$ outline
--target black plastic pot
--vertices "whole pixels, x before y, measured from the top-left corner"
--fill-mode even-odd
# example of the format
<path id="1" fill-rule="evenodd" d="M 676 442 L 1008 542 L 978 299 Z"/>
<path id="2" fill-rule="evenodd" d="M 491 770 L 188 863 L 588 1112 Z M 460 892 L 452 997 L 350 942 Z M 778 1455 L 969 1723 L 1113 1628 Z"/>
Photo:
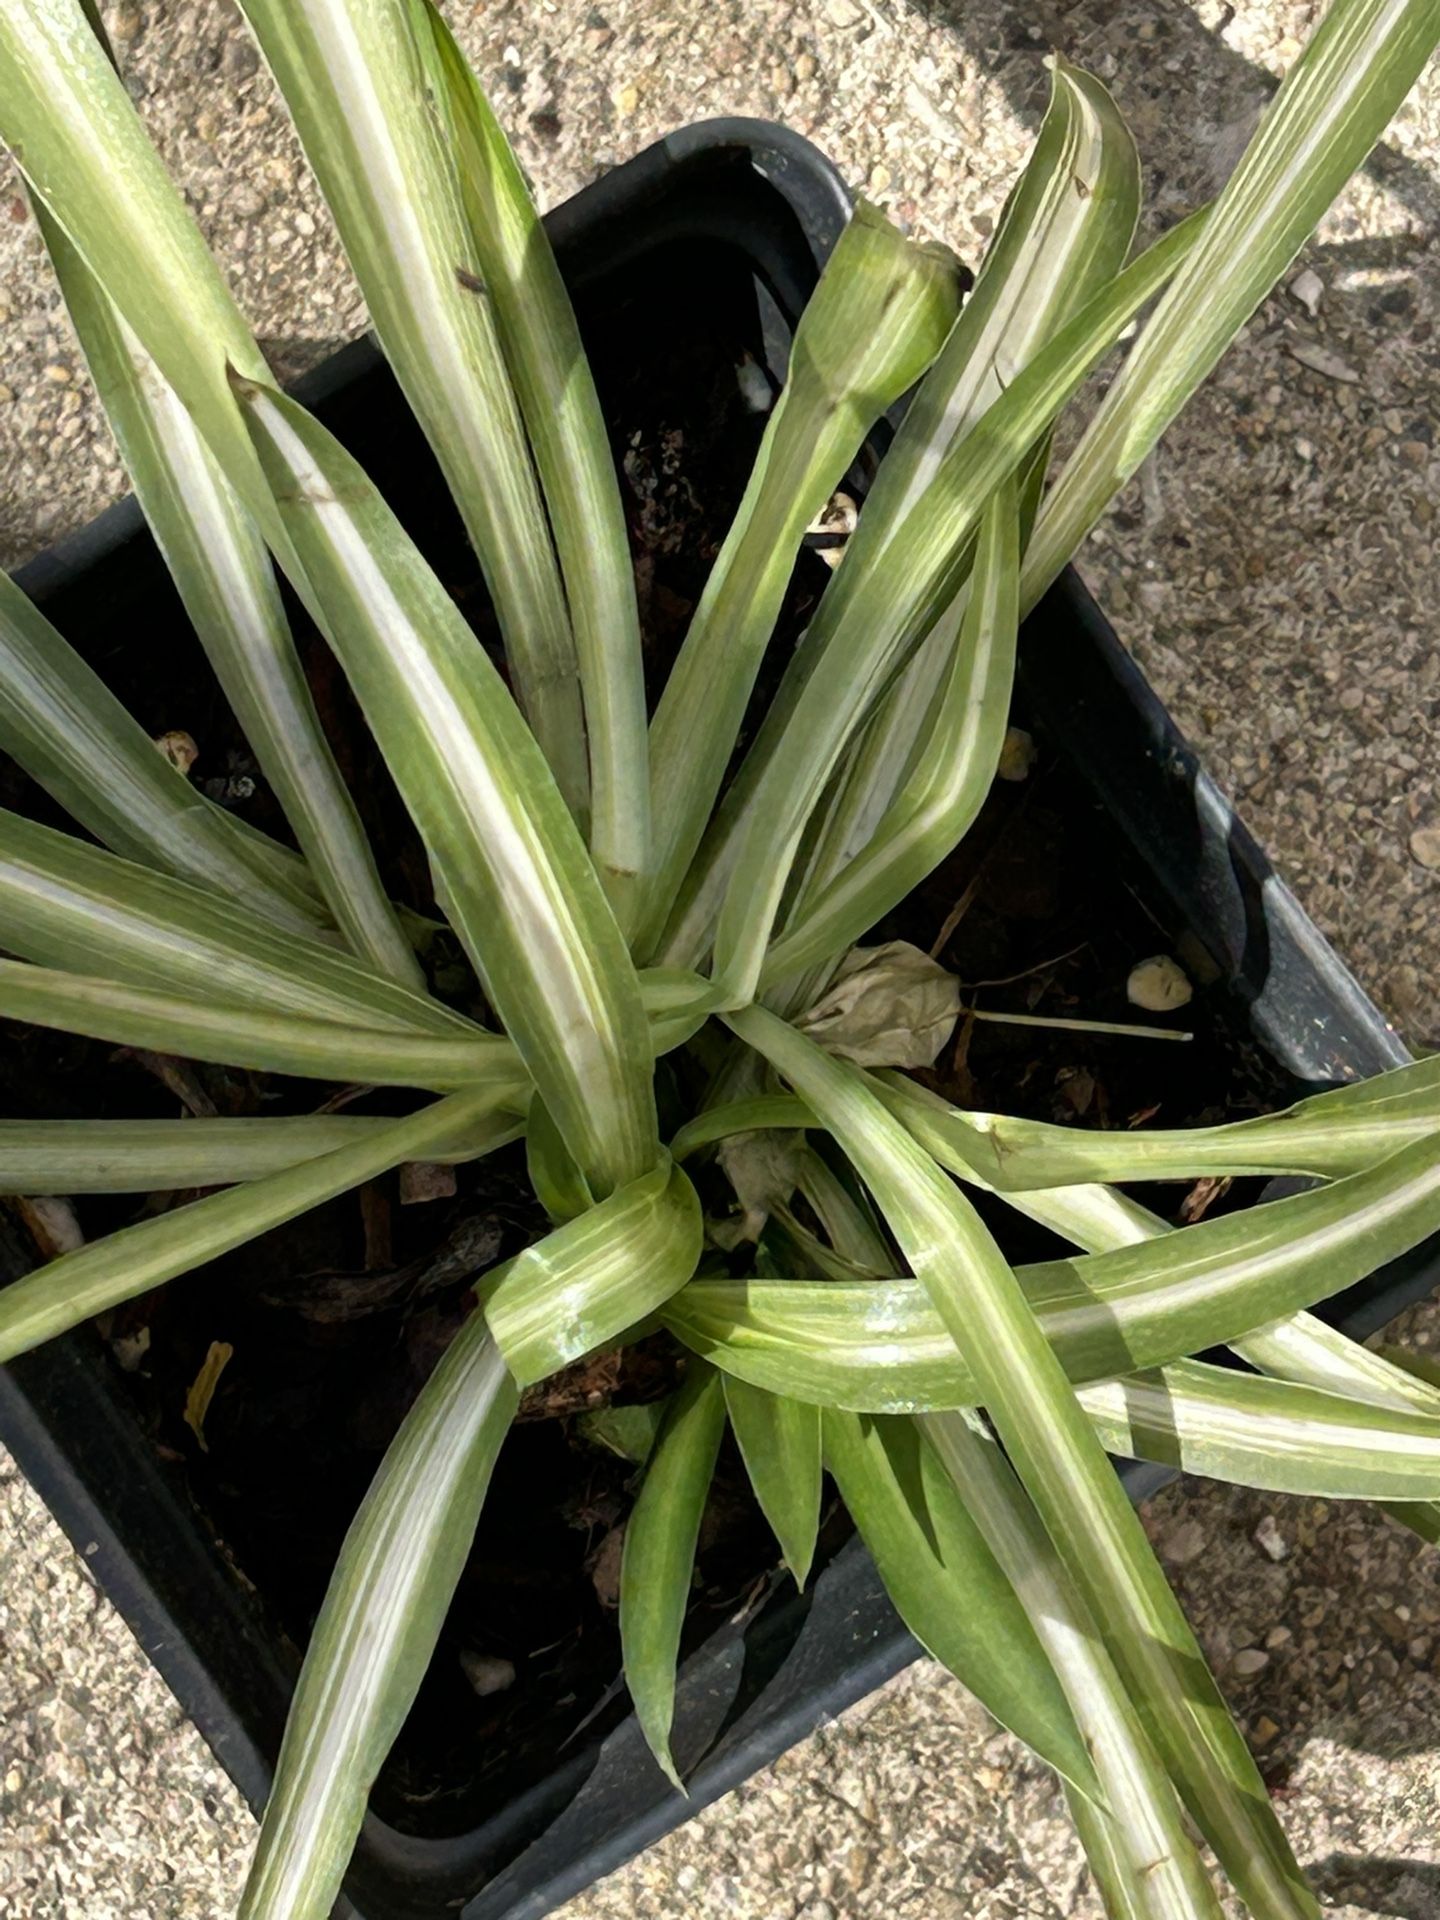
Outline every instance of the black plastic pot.
<path id="1" fill-rule="evenodd" d="M 691 1786 L 688 1800 L 670 1790 L 630 1720 L 593 1746 L 568 1746 L 547 1779 L 459 1838 L 419 1840 L 369 1821 L 339 1911 L 368 1920 L 537 1919 L 725 1792 L 907 1664 L 919 1651 L 890 1608 L 867 1554 L 852 1540 L 801 1599 L 788 1599 L 713 1637 L 683 1666 L 673 1747 Z M 1222 995 L 1287 1081 L 1309 1087 L 1370 1074 L 1407 1058 L 1396 1036 L 1293 899 L 1197 761 L 1073 573 L 1050 594 L 1024 629 L 1020 691 L 1032 722 L 1072 764 L 1152 889 L 1147 904 L 1176 932 L 1187 930 L 1213 956 Z M 0 1434 L 251 1805 L 263 1805 L 294 1675 L 113 1384 L 113 1371 L 87 1328 L 0 1372 Z M 781 367 L 788 333 L 846 216 L 848 197 L 836 170 L 803 140 L 762 122 L 715 120 L 665 140 L 558 209 L 549 225 L 584 322 L 640 275 L 727 306 L 742 348 Z M 102 619 L 112 625 L 168 589 L 134 504 L 124 503 L 26 569 L 21 581 L 73 638 Z M 370 344 L 341 351 L 300 389 L 337 430 L 385 455 L 389 481 L 420 455 L 401 402 Z M 1440 1281 L 1440 1247 L 1431 1243 L 1333 1304 L 1332 1317 L 1354 1334 L 1367 1334 Z M 664 352 L 665 314 L 651 301 L 636 353 Z M 1169 1477 L 1164 1470 L 1124 1468 L 1137 1499 Z M 0 1230 L 0 1265 L 17 1272 L 26 1257 Z"/>

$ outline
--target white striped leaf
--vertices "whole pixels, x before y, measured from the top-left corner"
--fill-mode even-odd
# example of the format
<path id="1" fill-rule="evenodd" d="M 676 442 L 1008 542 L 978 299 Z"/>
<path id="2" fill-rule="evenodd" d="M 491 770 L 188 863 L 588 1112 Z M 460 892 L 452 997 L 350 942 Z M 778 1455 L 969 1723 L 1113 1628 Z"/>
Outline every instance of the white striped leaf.
<path id="1" fill-rule="evenodd" d="M 320 1114 L 291 1117 L 208 1117 L 149 1120 L 0 1120 L 0 1194 L 136 1193 L 233 1185 L 259 1179 L 334 1150 L 375 1139 L 392 1123 L 387 1118 L 344 1114 Z M 489 1133 L 483 1145 L 467 1138 L 453 1149 L 430 1152 L 430 1160 L 456 1162 L 489 1150 Z"/>
<path id="2" fill-rule="evenodd" d="M 634 578 L 624 515 L 605 424 L 567 292 L 519 164 L 464 54 L 431 0 L 415 0 L 416 34 L 431 37 L 441 109 L 446 113 L 482 298 L 490 306 L 532 446 L 561 566 L 575 641 L 589 747 L 591 852 L 622 925 L 630 920 L 636 883 L 646 869 L 649 851 L 649 792 L 646 701 Z"/>
<path id="3" fill-rule="evenodd" d="M 405 1418 L 347 1534 L 306 1652 L 255 1854 L 238 1911 L 238 1920 L 324 1920 L 332 1913 L 365 1813 L 371 1785 L 403 1724 L 430 1664 L 445 1616 L 468 1556 L 494 1464 L 519 1402 L 517 1392 L 478 1312 L 468 1318 Z"/>
<path id="4" fill-rule="evenodd" d="M 119 856 L 190 880 L 236 899 L 278 924 L 312 932 L 327 925 L 327 916 L 302 863 L 287 849 L 248 828 L 192 786 L 96 674 L 7 575 L 0 573 L 0 747 L 81 825 Z"/>
<path id="5" fill-rule="evenodd" d="M 495 1096 L 487 1090 L 465 1090 L 315 1158 L 122 1229 L 56 1259 L 0 1290 L 0 1364 L 115 1306 L 191 1270 L 403 1162 L 458 1151 L 474 1157 L 515 1136 L 514 1116 L 498 1113 Z"/>
<path id="6" fill-rule="evenodd" d="M 694 1273 L 704 1243 L 700 1204 L 686 1175 L 665 1156 L 656 1167 L 554 1231 L 487 1276 L 484 1289 L 485 1315 L 511 1373 L 524 1388 L 617 1338 L 665 1303 Z"/>
<path id="7" fill-rule="evenodd" d="M 959 309 L 957 264 L 944 249 L 915 246 L 875 207 L 861 200 L 836 245 L 797 326 L 784 388 L 768 422 L 745 492 L 662 694 L 651 729 L 654 867 L 641 943 L 646 950 L 660 934 L 722 783 L 805 530 L 823 509 L 874 422 L 925 370 L 941 347 Z"/>
<path id="8" fill-rule="evenodd" d="M 318 938 L 274 928 L 240 905 L 190 882 L 153 871 L 13 813 L 0 811 L 0 945 L 47 968 L 97 971 L 116 981 L 191 998 L 201 1006 L 223 1003 L 390 1031 L 466 1038 L 479 1030 L 438 1002 L 391 980 Z"/>
<path id="9" fill-rule="evenodd" d="M 1043 506 L 1026 559 L 1021 602 L 1028 610 L 1057 576 L 1112 499 L 1223 355 L 1232 340 L 1285 270 L 1353 172 L 1362 163 L 1407 95 L 1440 38 L 1440 11 L 1434 0 L 1333 0 L 1286 78 L 1217 202 L 1207 231 L 1149 321 Z"/>
<path id="10" fill-rule="evenodd" d="M 1015 1276 L 960 1190 L 911 1139 L 857 1073 L 763 1010 L 754 1007 L 727 1017 L 737 1034 L 763 1054 L 828 1126 L 872 1192 L 893 1234 L 974 1374 L 979 1395 L 1071 1578 L 1075 1581 L 1188 1808 L 1258 1920 L 1291 1920 L 1319 1912 L 1272 1810 L 1257 1770 L 1147 1541 L 1144 1531 Z"/>
<path id="11" fill-rule="evenodd" d="M 950 450 L 1061 323 L 1122 267 L 1133 236 L 1140 200 L 1139 162 L 1134 143 L 1109 94 L 1094 77 L 1057 58 L 1052 69 L 1051 96 L 1039 134 L 1009 199 L 961 318 L 919 390 L 867 496 L 861 526 L 846 555 L 847 577 L 834 588 L 842 598 L 868 564 L 884 564 L 882 551 Z M 869 844 L 903 782 L 909 784 L 918 741 L 933 738 L 939 715 L 935 712 L 958 642 L 968 587 L 946 611 L 882 700 L 851 751 L 806 850 L 795 912 L 808 915 L 813 902 Z M 1044 475 L 1048 435 L 1033 463 L 1028 489 L 1037 494 Z M 1034 517 L 1032 500 L 1021 517 L 1021 550 Z"/>
<path id="12" fill-rule="evenodd" d="M 141 506 L 216 676 L 309 861 L 308 887 L 319 892 L 356 953 L 403 983 L 419 988 L 424 982 L 382 889 L 362 827 L 326 740 L 282 607 L 270 559 L 259 530 L 226 480 L 186 408 L 58 224 L 37 204 L 40 222 L 73 324 Z M 298 864 L 288 850 L 261 842 L 269 858 Z M 118 853 L 130 849 L 85 820 Z M 183 873 L 173 860 L 153 862 Z M 219 882 L 200 870 L 189 877 Z"/>
<path id="13" fill-rule="evenodd" d="M 243 8 L 277 83 L 332 214 L 387 359 L 449 482 L 489 585 L 519 698 L 569 805 L 583 815 L 589 796 L 584 729 L 574 645 L 561 581 L 519 411 L 487 300 L 464 283 L 477 268 L 452 158 L 447 151 L 409 0 L 243 0 Z"/>
<path id="14" fill-rule="evenodd" d="M 636 972 L 584 846 L 537 744 L 498 673 L 448 594 L 356 462 L 305 411 L 272 389 L 242 382 L 244 411 L 282 515 L 325 616 L 328 633 L 429 853 L 437 894 L 566 1143 L 598 1196 L 650 1170 L 658 1154 L 649 1044 Z"/>
<path id="15" fill-rule="evenodd" d="M 1252 1329 L 1332 1296 L 1440 1229 L 1440 1138 L 1416 1144 L 1378 1166 L 1338 1183 L 1098 1254 L 1022 1267 L 1017 1276 L 1041 1330 L 1072 1382 L 1092 1382 L 1168 1364 L 1191 1353 L 1248 1336 Z M 857 1409 L 907 1411 L 972 1405 L 984 1398 L 969 1347 L 957 1347 L 920 1279 L 893 1278 L 881 1281 L 808 1283 L 789 1280 L 696 1280 L 665 1309 L 665 1324 L 716 1363 L 762 1386 Z"/>
<path id="16" fill-rule="evenodd" d="M 954 1413 L 922 1416 L 916 1422 L 1012 1587 L 1062 1688 L 1096 1771 L 1097 1798 L 1066 1792 L 1093 1869 L 1102 1874 L 1112 1853 L 1124 1882 L 1133 1889 L 1132 1920 L 1219 1920 L 1219 1905 L 1188 1830 L 1173 1787 L 1088 1610 L 999 1446 L 978 1417 Z"/>
<path id="17" fill-rule="evenodd" d="M 766 956 L 761 975 L 762 990 L 785 983 L 804 970 L 836 960 L 927 877 L 968 831 L 992 785 L 1008 725 L 1018 623 L 1019 540 L 1014 486 L 1007 477 L 993 492 L 981 523 L 969 598 L 931 721 L 869 842 L 799 909 Z"/>

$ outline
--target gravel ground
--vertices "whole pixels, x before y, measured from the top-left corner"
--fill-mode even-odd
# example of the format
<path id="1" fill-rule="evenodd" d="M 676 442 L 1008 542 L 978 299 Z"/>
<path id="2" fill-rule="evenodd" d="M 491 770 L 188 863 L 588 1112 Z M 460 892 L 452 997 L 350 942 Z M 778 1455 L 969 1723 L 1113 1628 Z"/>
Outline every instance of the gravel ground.
<path id="1" fill-rule="evenodd" d="M 1083 568 L 1110 614 L 1322 926 L 1416 1043 L 1440 1043 L 1440 1010 L 1429 985 L 1440 953 L 1440 811 L 1435 752 L 1440 655 L 1432 636 L 1435 514 L 1440 93 L 1432 72 L 1304 260 L 1319 282 L 1277 293 L 1090 546 Z M 1054 46 L 1109 80 L 1140 138 L 1152 208 L 1171 216 L 1214 191 L 1310 21 L 1310 4 L 1097 0 L 1041 6 L 888 0 L 597 0 L 450 7 L 548 205 L 680 122 L 737 111 L 780 119 L 816 140 L 899 218 L 977 259 L 1044 103 L 1044 55 Z M 1347 1506 L 1280 1500 L 1185 1483 L 1153 1502 L 1148 1521 L 1217 1670 L 1262 1754 L 1299 1853 L 1338 1915 L 1440 1916 L 1440 1812 L 1433 1761 L 1440 1564 L 1379 1518 Z M 566 1911 L 572 1920 L 685 1912 L 746 1920 L 1090 1916 L 1096 1909 L 1052 1785 L 945 1675 L 923 1663 Z M 0 1920 L 178 1920 L 227 1912 L 252 1835 L 236 1796 L 22 1480 L 0 1476 Z M 280 371 L 295 372 L 362 327 L 364 314 L 270 89 L 228 6 L 123 3 L 105 8 L 138 99 Z M 11 566 L 93 515 L 122 485 L 20 197 L 0 194 L 0 322 L 7 349 L 0 396 L 0 561 Z M 1428 1309 L 1409 1337 L 1440 1344 Z"/>

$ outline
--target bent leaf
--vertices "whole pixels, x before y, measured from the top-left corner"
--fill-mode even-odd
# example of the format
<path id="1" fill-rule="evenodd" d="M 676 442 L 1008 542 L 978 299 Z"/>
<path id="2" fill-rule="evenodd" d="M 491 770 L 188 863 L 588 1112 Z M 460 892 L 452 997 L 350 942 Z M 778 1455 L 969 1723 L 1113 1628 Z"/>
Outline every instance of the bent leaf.
<path id="1" fill-rule="evenodd" d="M 658 1308 L 693 1275 L 704 1243 L 700 1204 L 686 1175 L 665 1156 L 659 1166 L 546 1236 L 487 1277 L 484 1288 L 485 1314 L 509 1369 L 524 1388 L 615 1338 Z"/>
<path id="2" fill-rule="evenodd" d="M 921 375 L 939 351 L 960 307 L 957 263 L 941 248 L 915 246 L 876 208 L 861 200 L 842 233 L 797 325 L 784 387 L 766 428 L 747 487 L 664 689 L 650 731 L 655 852 L 643 940 L 648 951 L 664 924 L 722 783 L 805 530 L 823 509 L 874 422 Z"/>

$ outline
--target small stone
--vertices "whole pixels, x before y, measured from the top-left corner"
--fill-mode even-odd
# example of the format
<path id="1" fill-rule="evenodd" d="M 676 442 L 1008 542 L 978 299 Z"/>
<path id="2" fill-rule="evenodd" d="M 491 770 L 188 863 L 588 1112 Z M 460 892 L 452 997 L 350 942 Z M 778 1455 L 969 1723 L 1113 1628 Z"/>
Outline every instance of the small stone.
<path id="1" fill-rule="evenodd" d="M 1294 1636 L 1288 1626 L 1280 1625 L 1271 1629 L 1267 1634 L 1264 1643 L 1267 1649 L 1273 1650 L 1289 1644 Z"/>
<path id="2" fill-rule="evenodd" d="M 1167 1012 L 1176 1010 L 1191 1002 L 1193 990 L 1190 980 L 1178 962 L 1168 955 L 1156 955 L 1140 962 L 1131 970 L 1126 983 L 1126 995 L 1130 1004 L 1152 1012 Z"/>
<path id="3" fill-rule="evenodd" d="M 1250 1647 L 1240 1649 L 1232 1658 L 1231 1665 L 1234 1672 L 1241 1677 L 1250 1677 L 1262 1671 L 1269 1665 L 1270 1655 L 1262 1649 Z"/>
<path id="4" fill-rule="evenodd" d="M 772 89 L 776 94 L 782 97 L 789 95 L 794 89 L 795 77 L 791 70 L 783 65 L 778 64 L 772 68 L 770 77 Z"/>
<path id="5" fill-rule="evenodd" d="M 255 75 L 260 65 L 258 50 L 248 36 L 234 35 L 227 41 L 220 63 L 220 71 L 223 77 L 233 84 L 242 83 Z"/>
<path id="6" fill-rule="evenodd" d="M 996 769 L 998 777 L 1006 782 L 1019 783 L 1027 779 L 1037 756 L 1037 752 L 1033 738 L 1026 730 L 1011 726 L 1006 732 Z"/>
<path id="7" fill-rule="evenodd" d="M 1295 450 L 1298 457 L 1307 462 L 1313 461 L 1315 457 L 1315 447 L 1311 441 L 1302 436 L 1295 441 Z"/>
<path id="8" fill-rule="evenodd" d="M 266 203 L 263 194 L 249 182 L 239 181 L 234 185 L 226 196 L 225 202 L 227 210 L 240 219 L 254 219 L 264 212 Z"/>
<path id="9" fill-rule="evenodd" d="M 312 215 L 302 209 L 295 214 L 293 223 L 296 232 L 304 238 L 312 237 L 316 231 L 316 223 Z"/>
<path id="10" fill-rule="evenodd" d="M 1253 1725 L 1251 1736 L 1253 1745 L 1259 1748 L 1267 1747 L 1279 1734 L 1280 1728 L 1269 1716 L 1263 1715 Z"/>
<path id="11" fill-rule="evenodd" d="M 825 0 L 825 15 L 832 25 L 842 30 L 846 30 L 855 27 L 864 17 L 863 9 L 852 0 Z"/>
<path id="12" fill-rule="evenodd" d="M 1252 1537 L 1268 1558 L 1277 1563 L 1287 1558 L 1290 1550 L 1273 1515 L 1265 1515 L 1258 1524 Z"/>
<path id="13" fill-rule="evenodd" d="M 1305 268 L 1289 284 L 1288 292 L 1313 318 L 1321 303 L 1325 290 L 1323 281 L 1313 269 Z"/>
<path id="14" fill-rule="evenodd" d="M 638 110 L 640 96 L 638 87 L 632 83 L 626 85 L 619 90 L 615 97 L 616 110 L 623 117 L 632 117 Z"/>
<path id="15" fill-rule="evenodd" d="M 72 378 L 72 373 L 70 368 L 62 363 L 52 363 L 46 365 L 43 370 L 43 376 L 46 381 L 55 384 L 68 384 Z"/>
<path id="16" fill-rule="evenodd" d="M 1398 451 L 1401 462 L 1415 470 L 1424 470 L 1428 464 L 1430 456 L 1430 449 L 1424 442 L 1417 440 L 1405 440 L 1400 445 Z"/>
<path id="17" fill-rule="evenodd" d="M 1295 337 L 1286 342 L 1290 354 L 1305 367 L 1327 378 L 1343 384 L 1359 384 L 1360 374 L 1336 354 L 1317 342 Z"/>
<path id="18" fill-rule="evenodd" d="M 1164 1559 L 1172 1565 L 1181 1566 L 1189 1564 L 1198 1558 L 1205 1548 L 1205 1536 L 1200 1526 L 1191 1520 L 1177 1524 L 1166 1533 L 1160 1543 L 1160 1550 Z"/>
<path id="19" fill-rule="evenodd" d="M 817 70 L 817 60 L 810 52 L 804 52 L 798 56 L 794 63 L 793 72 L 796 82 L 802 84 L 813 78 Z"/>
<path id="20" fill-rule="evenodd" d="M 1338 706 L 1345 711 L 1357 711 L 1362 707 L 1364 699 L 1364 689 L 1359 687 L 1347 687 L 1341 691 L 1338 697 Z"/>
<path id="21" fill-rule="evenodd" d="M 1409 842 L 1411 855 L 1420 866 L 1433 870 L 1440 869 L 1440 825 L 1432 825 L 1416 829 L 1411 835 Z"/>
<path id="22" fill-rule="evenodd" d="M 514 1683 L 516 1670 L 512 1662 L 505 1659 L 462 1650 L 460 1657 L 460 1664 L 467 1680 L 476 1694 L 483 1697 L 508 1690 Z"/>
<path id="23" fill-rule="evenodd" d="M 877 162 L 871 169 L 868 179 L 868 192 L 877 196 L 887 191 L 891 185 L 893 177 L 890 168 L 883 163 Z"/>
<path id="24" fill-rule="evenodd" d="M 15 390 L 4 383 L 0 383 L 0 405 L 10 404 L 15 398 Z"/>
<path id="25" fill-rule="evenodd" d="M 199 749 L 193 737 L 183 730 L 176 729 L 167 731 L 155 739 L 154 744 L 163 756 L 181 775 L 188 775 L 199 756 Z"/>
<path id="26" fill-rule="evenodd" d="M 131 43 L 139 39 L 143 32 L 145 23 L 141 7 L 135 4 L 122 4 L 106 16 L 106 27 L 111 37 L 123 43 Z"/>

